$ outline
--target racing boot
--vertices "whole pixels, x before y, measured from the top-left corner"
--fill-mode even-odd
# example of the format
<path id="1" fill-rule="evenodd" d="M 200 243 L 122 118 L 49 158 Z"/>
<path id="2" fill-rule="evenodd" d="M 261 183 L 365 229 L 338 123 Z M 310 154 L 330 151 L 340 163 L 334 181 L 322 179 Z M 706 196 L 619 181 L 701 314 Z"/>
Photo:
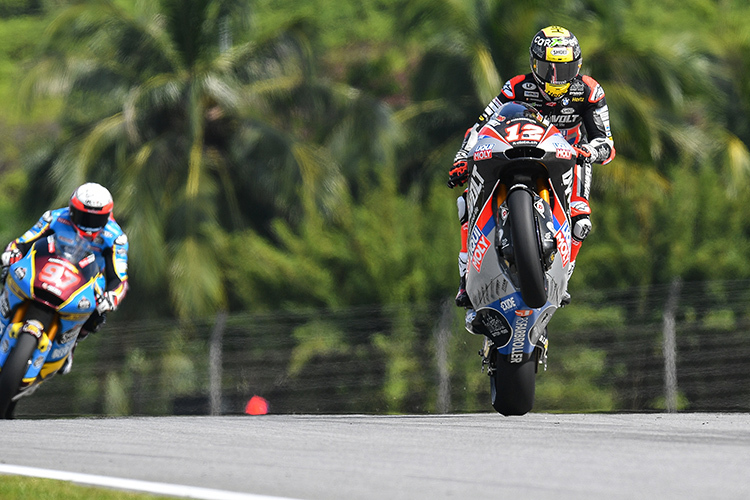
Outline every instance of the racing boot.
<path id="1" fill-rule="evenodd" d="M 455 298 L 455 302 L 458 307 L 473 308 L 473 306 L 466 290 L 466 281 L 468 257 L 468 253 L 463 247 L 458 256 L 458 263 L 460 279 L 459 288 Z"/>
<path id="2" fill-rule="evenodd" d="M 574 207 L 572 211 L 573 215 L 572 220 L 573 225 L 572 232 L 573 241 L 572 241 L 571 264 L 571 268 L 570 272 L 571 276 L 575 267 L 577 255 L 580 249 L 582 243 L 591 231 L 592 226 L 589 213 L 588 204 L 583 205 L 579 202 L 578 207 Z M 571 296 L 566 287 L 561 299 L 560 308 L 569 305 L 571 301 Z M 576 210 L 576 208 L 583 208 L 585 212 Z"/>
<path id="3" fill-rule="evenodd" d="M 466 280 L 465 276 L 461 276 L 460 281 L 458 292 L 455 299 L 455 302 L 458 307 L 473 308 L 472 304 L 466 290 Z"/>
<path id="4" fill-rule="evenodd" d="M 67 375 L 72 370 L 73 358 L 74 352 L 79 342 L 85 339 L 90 333 L 98 331 L 102 325 L 106 322 L 106 313 L 101 314 L 95 311 L 87 320 L 82 327 L 76 340 L 62 367 L 58 372 L 62 375 Z"/>
<path id="5" fill-rule="evenodd" d="M 62 367 L 59 371 L 60 375 L 65 375 L 69 374 L 72 369 L 74 351 L 78 344 L 78 340 L 77 339 L 74 345 L 68 355 Z"/>

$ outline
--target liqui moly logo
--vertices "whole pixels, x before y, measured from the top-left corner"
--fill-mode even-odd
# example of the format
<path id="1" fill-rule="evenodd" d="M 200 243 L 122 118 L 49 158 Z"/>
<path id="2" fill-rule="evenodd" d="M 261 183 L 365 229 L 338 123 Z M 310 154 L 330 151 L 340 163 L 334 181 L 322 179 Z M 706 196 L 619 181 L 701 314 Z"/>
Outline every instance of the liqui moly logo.
<path id="1" fill-rule="evenodd" d="M 470 251 L 472 263 L 477 272 L 481 272 L 482 263 L 487 251 L 490 246 L 490 242 L 482 232 L 475 226 L 473 229 L 470 244 Z"/>
<path id="2" fill-rule="evenodd" d="M 567 267 L 570 262 L 570 243 L 568 238 L 566 238 L 566 233 L 568 233 L 568 225 L 567 220 L 564 225 L 559 229 L 555 235 L 557 242 L 557 247 L 559 252 L 562 259 L 562 263 L 563 267 Z"/>
<path id="3" fill-rule="evenodd" d="M 474 162 L 478 161 L 490 159 L 492 158 L 493 148 L 493 144 L 482 144 L 476 148 L 473 157 Z"/>

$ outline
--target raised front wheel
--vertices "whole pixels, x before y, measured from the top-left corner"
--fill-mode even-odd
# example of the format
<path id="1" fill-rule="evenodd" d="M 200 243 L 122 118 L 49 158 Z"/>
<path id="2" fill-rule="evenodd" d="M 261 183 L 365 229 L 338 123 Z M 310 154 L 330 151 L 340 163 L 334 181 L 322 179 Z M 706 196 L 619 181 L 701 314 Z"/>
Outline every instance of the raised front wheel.
<path id="1" fill-rule="evenodd" d="M 508 198 L 508 203 L 514 258 L 523 300 L 529 307 L 536 308 L 544 306 L 547 300 L 547 294 L 545 286 L 545 276 L 541 254 L 540 242 L 537 234 L 532 194 L 523 189 L 516 189 L 511 192 Z"/>

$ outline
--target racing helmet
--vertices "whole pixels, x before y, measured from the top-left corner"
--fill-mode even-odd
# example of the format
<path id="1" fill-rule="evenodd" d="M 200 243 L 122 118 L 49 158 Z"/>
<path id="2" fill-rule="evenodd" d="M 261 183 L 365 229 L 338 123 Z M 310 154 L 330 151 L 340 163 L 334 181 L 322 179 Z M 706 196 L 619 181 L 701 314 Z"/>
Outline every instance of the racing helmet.
<path id="1" fill-rule="evenodd" d="M 106 224 L 112 214 L 113 206 L 113 199 L 109 191 L 104 187 L 96 183 L 87 183 L 80 186 L 75 190 L 70 199 L 69 206 L 70 218 L 74 228 L 80 236 L 90 240 L 96 237 Z"/>
<path id="2" fill-rule="evenodd" d="M 559 99 L 567 92 L 573 79 L 578 75 L 582 62 L 581 48 L 577 39 L 569 30 L 559 26 L 549 26 L 539 31 L 533 38 L 530 48 L 530 63 L 533 75 L 540 87 L 553 99 Z"/>

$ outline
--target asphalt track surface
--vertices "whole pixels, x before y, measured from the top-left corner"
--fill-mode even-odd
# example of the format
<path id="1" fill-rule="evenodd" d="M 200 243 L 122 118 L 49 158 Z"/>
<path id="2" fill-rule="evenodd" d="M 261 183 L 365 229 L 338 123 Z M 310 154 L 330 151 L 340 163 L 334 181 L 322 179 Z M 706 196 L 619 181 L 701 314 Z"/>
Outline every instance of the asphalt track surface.
<path id="1" fill-rule="evenodd" d="M 185 417 L 0 421 L 2 432 L 1 463 L 297 499 L 402 499 L 569 498 L 750 499 L 750 414 L 534 414 L 510 418 L 489 414 L 430 416 L 335 416 L 281 415 L 221 417 Z"/>

